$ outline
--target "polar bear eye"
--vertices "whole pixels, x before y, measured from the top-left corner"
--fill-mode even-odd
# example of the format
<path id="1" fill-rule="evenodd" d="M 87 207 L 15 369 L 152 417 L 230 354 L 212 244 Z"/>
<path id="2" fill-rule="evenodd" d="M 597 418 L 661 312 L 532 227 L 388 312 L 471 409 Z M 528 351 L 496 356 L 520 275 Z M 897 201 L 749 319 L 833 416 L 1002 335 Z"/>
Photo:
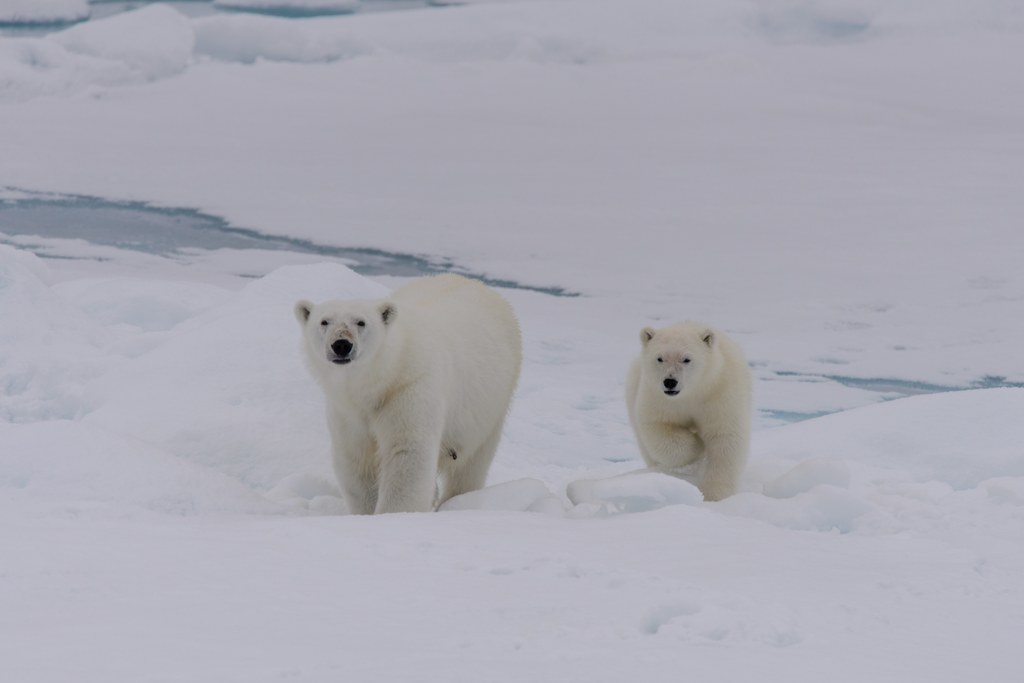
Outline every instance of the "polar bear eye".
<path id="1" fill-rule="evenodd" d="M 658 363 L 663 363 L 663 358 L 659 356 L 656 360 L 657 360 Z"/>
<path id="2" fill-rule="evenodd" d="M 329 322 L 327 319 L 323 319 L 320 324 L 323 328 L 324 327 L 328 326 Z"/>
<path id="3" fill-rule="evenodd" d="M 366 326 L 366 322 L 363 320 L 358 320 L 356 324 L 357 324 L 358 327 L 364 327 Z"/>
<path id="4" fill-rule="evenodd" d="M 683 364 L 689 364 L 691 363 L 691 359 L 687 357 L 682 360 Z"/>

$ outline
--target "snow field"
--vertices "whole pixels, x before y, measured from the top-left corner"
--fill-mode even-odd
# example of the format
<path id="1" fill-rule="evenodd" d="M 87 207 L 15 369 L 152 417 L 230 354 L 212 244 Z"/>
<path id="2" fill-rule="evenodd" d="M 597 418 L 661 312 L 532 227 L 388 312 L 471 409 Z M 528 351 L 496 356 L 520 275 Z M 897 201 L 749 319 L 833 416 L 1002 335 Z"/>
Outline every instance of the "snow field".
<path id="1" fill-rule="evenodd" d="M 1018 681 L 1024 569 L 1024 388 L 959 391 L 896 400 L 865 385 L 957 387 L 1023 381 L 1020 238 L 1024 101 L 1015 83 L 1024 16 L 1014 2 L 794 1 L 544 0 L 300 21 L 233 15 L 188 19 L 158 4 L 40 38 L 0 38 L 0 197 L 47 191 L 197 207 L 241 227 L 333 244 L 444 256 L 479 273 L 583 293 L 574 299 L 506 289 L 523 325 L 523 376 L 487 488 L 450 501 L 437 515 L 346 516 L 329 465 L 321 396 L 301 364 L 294 300 L 384 295 L 397 279 L 368 280 L 335 263 L 283 267 L 269 254 L 223 250 L 172 261 L 66 240 L 53 261 L 0 245 L 0 656 L 5 683 L 338 681 L 353 679 L 481 681 L 778 680 Z M 753 362 L 757 409 L 752 457 L 738 496 L 704 504 L 688 480 L 643 471 L 626 417 L 621 386 L 642 325 L 703 318 L 729 331 Z"/>
<path id="2" fill-rule="evenodd" d="M 771 410 L 808 415 L 867 405 L 878 393 L 832 383 L 828 375 L 907 380 L 966 388 L 991 376 L 1024 383 L 1017 347 L 1017 303 L 1024 289 L 1014 250 L 989 248 L 1016 239 L 1014 192 L 1020 181 L 1017 123 L 1024 106 L 1009 83 L 1019 41 L 1010 9 L 991 2 L 959 14 L 953 3 L 928 13 L 913 4 L 838 3 L 871 16 L 871 29 L 856 37 L 776 42 L 753 18 L 766 11 L 832 12 L 827 3 L 670 3 L 646 0 L 627 11 L 620 2 L 511 3 L 298 21 L 239 15 L 170 20 L 168 7 L 153 6 L 43 38 L 0 40 L 1 97 L 13 104 L 0 143 L 19 162 L 9 184 L 200 207 L 245 227 L 325 242 L 417 253 L 444 253 L 466 267 L 539 286 L 562 285 L 596 298 L 607 312 L 650 321 L 674 315 L 709 319 L 736 336 L 752 360 Z M 613 253 L 618 268 L 637 274 L 619 285 L 593 267 Z M 142 27 L 108 36 L 103 24 L 131 16 Z M 556 230 L 580 236 L 544 244 L 543 259 L 535 247 Z M 155 112 L 166 114 L 165 136 L 151 134 Z M 78 159 L 91 159 L 97 172 L 83 177 Z M 47 140 L 49 156 L 33 155 L 38 139 Z M 63 102 L 74 102 L 74 126 L 67 123 Z M 567 59 L 564 47 L 582 42 L 579 55 Z M 109 126 L 103 139 L 80 132 Z M 277 187 L 290 185 L 289 201 L 281 201 Z M 214 104 L 208 92 L 232 93 Z M 36 137 L 16 134 L 30 125 Z"/>
<path id="3" fill-rule="evenodd" d="M 518 680 L 542 670 L 561 680 L 639 675 L 655 681 L 676 680 L 682 651 L 690 672 L 740 677 L 762 668 L 855 681 L 883 663 L 892 675 L 954 680 L 980 668 L 999 681 L 1012 674 L 1012 625 L 1024 611 L 1019 586 L 1021 559 L 1015 543 L 1024 520 L 1023 389 L 984 390 L 904 399 L 755 433 L 753 458 L 740 495 L 706 505 L 692 483 L 662 474 L 641 471 L 619 394 L 629 354 L 615 373 L 606 347 L 591 343 L 604 318 L 567 316 L 578 301 L 507 289 L 525 330 L 525 371 L 488 488 L 450 500 L 439 514 L 349 518 L 330 472 L 320 396 L 301 364 L 291 306 L 297 298 L 382 296 L 388 289 L 335 264 L 287 267 L 232 287 L 171 279 L 141 282 L 134 277 L 71 274 L 6 246 L 0 251 L 0 313 L 5 323 L 0 368 L 2 533 L 5 658 L 13 679 L 37 682 L 138 677 L 155 670 L 172 680 L 270 681 L 288 677 L 311 681 L 366 675 Z M 61 657 L 40 656 L 41 642 L 51 643 Z"/>

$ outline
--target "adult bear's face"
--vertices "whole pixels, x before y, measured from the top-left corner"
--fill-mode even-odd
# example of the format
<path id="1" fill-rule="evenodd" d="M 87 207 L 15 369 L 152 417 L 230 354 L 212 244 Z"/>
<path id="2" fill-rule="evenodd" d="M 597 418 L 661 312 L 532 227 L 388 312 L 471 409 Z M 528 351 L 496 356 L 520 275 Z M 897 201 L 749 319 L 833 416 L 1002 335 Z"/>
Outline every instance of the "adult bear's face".
<path id="1" fill-rule="evenodd" d="M 395 320 L 396 308 L 392 302 L 335 300 L 317 304 L 302 300 L 295 305 L 295 315 L 303 329 L 306 343 L 312 356 L 337 366 L 345 366 L 362 358 L 370 358 L 382 342 L 385 335 L 385 328 Z"/>

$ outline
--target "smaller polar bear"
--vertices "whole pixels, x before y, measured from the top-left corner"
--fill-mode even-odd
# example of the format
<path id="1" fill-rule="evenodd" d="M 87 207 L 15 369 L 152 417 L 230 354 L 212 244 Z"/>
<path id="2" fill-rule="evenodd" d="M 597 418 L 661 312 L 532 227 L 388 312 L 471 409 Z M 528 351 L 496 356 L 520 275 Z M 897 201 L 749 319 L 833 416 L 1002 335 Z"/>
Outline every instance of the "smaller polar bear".
<path id="1" fill-rule="evenodd" d="M 644 460 L 650 468 L 671 473 L 692 467 L 702 472 L 698 486 L 706 500 L 720 500 L 736 492 L 738 481 L 746 462 L 749 447 L 751 414 L 751 375 L 741 349 L 722 333 L 698 322 L 684 322 L 657 330 L 646 326 L 641 332 L 642 352 L 631 365 L 626 382 L 627 410 Z"/>
<path id="2" fill-rule="evenodd" d="M 294 312 L 303 330 L 303 345 L 308 367 L 325 393 L 334 467 L 350 513 L 358 514 L 429 510 L 456 495 L 483 487 L 499 441 L 521 367 L 521 340 L 518 322 L 510 305 L 493 290 L 476 281 L 452 274 L 410 280 L 385 300 L 338 300 L 317 304 L 300 300 Z M 438 474 L 443 485 L 438 493 Z"/>

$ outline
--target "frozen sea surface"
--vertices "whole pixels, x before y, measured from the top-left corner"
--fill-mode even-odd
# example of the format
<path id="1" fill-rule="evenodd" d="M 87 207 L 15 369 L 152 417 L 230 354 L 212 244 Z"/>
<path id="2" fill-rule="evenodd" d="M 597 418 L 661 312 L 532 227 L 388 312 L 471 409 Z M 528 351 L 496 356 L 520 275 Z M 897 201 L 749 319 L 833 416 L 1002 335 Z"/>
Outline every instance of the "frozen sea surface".
<path id="1" fill-rule="evenodd" d="M 0 29 L 24 27 L 55 28 L 86 19 L 91 15 L 88 0 L 3 0 L 0 4 Z"/>
<path id="2" fill-rule="evenodd" d="M 191 209 L 158 207 L 140 202 L 114 202 L 95 197 L 49 196 L 6 190 L 8 199 L 0 201 L 0 241 L 31 250 L 43 257 L 68 259 L 87 258 L 92 246 L 110 247 L 118 251 L 132 251 L 186 261 L 203 259 L 209 252 L 219 250 L 245 250 L 277 253 L 277 259 L 259 262 L 259 271 L 245 271 L 237 273 L 253 277 L 264 275 L 272 265 L 309 261 L 309 256 L 317 256 L 344 263 L 360 274 L 374 276 L 412 277 L 447 272 L 459 272 L 495 286 L 532 290 L 556 296 L 577 296 L 561 287 L 545 287 L 489 277 L 469 270 L 442 256 L 406 254 L 365 247 L 338 247 L 235 227 L 223 219 Z M 115 258 L 113 251 L 93 253 L 92 258 Z M 281 233 L 291 232 L 288 226 L 282 226 Z M 242 254 L 237 262 L 243 263 L 247 260 Z"/>
<path id="3" fill-rule="evenodd" d="M 425 0 L 222 0 L 184 0 L 161 2 L 157 0 L 100 0 L 89 3 L 84 0 L 7 0 L 23 8 L 7 7 L 0 1 L 0 36 L 42 36 L 81 22 L 98 20 L 135 10 L 146 4 L 165 4 L 190 17 L 203 17 L 225 13 L 250 13 L 273 17 L 297 19 L 346 15 L 354 13 L 392 11 L 440 6 L 448 3 Z"/>

